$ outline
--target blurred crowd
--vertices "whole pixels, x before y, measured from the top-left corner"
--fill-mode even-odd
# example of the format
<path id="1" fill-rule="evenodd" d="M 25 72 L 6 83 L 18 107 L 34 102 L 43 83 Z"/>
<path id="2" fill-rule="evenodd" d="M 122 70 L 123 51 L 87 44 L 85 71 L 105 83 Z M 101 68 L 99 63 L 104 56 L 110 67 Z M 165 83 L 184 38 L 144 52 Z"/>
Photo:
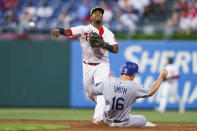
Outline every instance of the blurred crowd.
<path id="1" fill-rule="evenodd" d="M 23 32 L 29 29 L 49 29 L 57 27 L 68 27 L 83 24 L 90 24 L 90 19 L 89 12 L 91 8 L 96 5 L 100 5 L 105 11 L 103 21 L 105 26 L 109 27 L 113 30 L 121 32 L 121 31 L 134 32 L 142 25 L 147 24 L 151 24 L 157 21 L 161 23 L 165 23 L 168 29 L 174 29 L 182 31 L 197 30 L 197 0 L 138 0 L 103 0 L 99 1 L 95 0 L 49 0 L 51 1 L 43 0 L 0 0 L 0 25 L 1 29 L 17 29 L 17 32 Z M 168 2 L 172 3 L 170 7 L 166 6 Z M 165 13 L 169 10 L 170 14 Z M 163 21 L 163 19 L 159 21 L 160 18 L 165 18 Z M 155 19 L 151 19 L 153 16 Z M 171 8 L 168 10 L 166 9 Z"/>
<path id="2" fill-rule="evenodd" d="M 195 30 L 197 30 L 197 1 L 195 0 L 175 0 L 173 6 L 172 12 L 172 16 L 167 20 L 167 26 L 171 28 L 176 27 L 174 28 L 178 28 L 182 31 Z"/>

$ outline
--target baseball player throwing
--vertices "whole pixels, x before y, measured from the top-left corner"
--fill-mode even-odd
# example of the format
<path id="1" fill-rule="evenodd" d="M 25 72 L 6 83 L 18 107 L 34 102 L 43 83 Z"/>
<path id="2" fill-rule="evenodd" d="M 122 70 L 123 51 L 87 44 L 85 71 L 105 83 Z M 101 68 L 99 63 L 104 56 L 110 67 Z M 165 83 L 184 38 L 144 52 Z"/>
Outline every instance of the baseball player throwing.
<path id="1" fill-rule="evenodd" d="M 104 123 L 111 126 L 123 127 L 127 127 L 132 126 L 136 127 L 155 126 L 154 124 L 150 125 L 150 122 L 147 122 L 145 117 L 142 115 L 134 115 L 130 114 L 131 108 L 133 105 L 136 99 L 140 98 L 144 98 L 152 96 L 158 89 L 163 80 L 165 79 L 168 73 L 166 69 L 164 69 L 161 71 L 159 76 L 150 89 L 149 88 L 145 88 L 141 85 L 133 81 L 133 80 L 135 76 L 138 71 L 138 66 L 136 63 L 130 62 L 126 62 L 126 64 L 122 67 L 121 71 L 122 77 L 118 78 L 111 77 L 104 81 L 96 84 L 92 87 L 91 96 L 93 96 L 92 94 L 97 95 L 103 95 L 105 99 L 104 118 Z"/>
<path id="2" fill-rule="evenodd" d="M 90 92 L 91 86 L 95 83 L 97 83 L 103 81 L 109 77 L 110 71 L 110 66 L 108 56 L 108 50 L 112 53 L 117 53 L 118 51 L 118 45 L 116 41 L 113 33 L 107 28 L 103 26 L 102 27 L 102 22 L 104 10 L 101 7 L 97 6 L 93 8 L 90 10 L 91 24 L 84 26 L 82 25 L 70 28 L 69 29 L 57 28 L 52 31 L 52 35 L 56 37 L 56 38 L 59 37 L 59 34 L 66 36 L 78 36 L 81 45 L 82 51 L 83 74 L 83 82 L 85 90 L 86 93 L 88 97 L 92 97 L 95 102 L 96 100 L 97 106 L 96 104 L 95 111 L 93 121 L 93 123 L 96 123 L 102 120 L 103 120 L 103 111 L 105 103 L 104 97 L 102 95 L 98 96 L 92 95 L 94 96 L 90 96 Z"/>

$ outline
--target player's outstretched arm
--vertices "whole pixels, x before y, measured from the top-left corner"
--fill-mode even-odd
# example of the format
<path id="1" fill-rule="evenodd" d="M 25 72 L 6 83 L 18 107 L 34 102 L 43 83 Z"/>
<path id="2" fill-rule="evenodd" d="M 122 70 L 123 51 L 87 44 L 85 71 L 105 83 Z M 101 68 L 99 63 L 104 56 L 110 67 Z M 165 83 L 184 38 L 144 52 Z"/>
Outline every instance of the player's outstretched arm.
<path id="1" fill-rule="evenodd" d="M 52 29 L 51 35 L 54 37 L 58 38 L 60 33 L 59 29 L 54 29 L 53 31 Z"/>
<path id="2" fill-rule="evenodd" d="M 151 96 L 157 91 L 160 86 L 162 82 L 167 76 L 168 73 L 166 69 L 163 69 L 160 73 L 159 77 L 157 79 L 153 85 L 152 84 L 151 90 L 151 94 L 148 96 L 145 97 L 150 97 Z"/>
<path id="3" fill-rule="evenodd" d="M 68 36 L 71 35 L 69 31 L 69 29 L 59 28 L 55 28 L 57 29 L 52 30 L 51 34 L 53 34 L 51 35 L 57 38 L 58 38 L 60 34 L 64 36 Z"/>

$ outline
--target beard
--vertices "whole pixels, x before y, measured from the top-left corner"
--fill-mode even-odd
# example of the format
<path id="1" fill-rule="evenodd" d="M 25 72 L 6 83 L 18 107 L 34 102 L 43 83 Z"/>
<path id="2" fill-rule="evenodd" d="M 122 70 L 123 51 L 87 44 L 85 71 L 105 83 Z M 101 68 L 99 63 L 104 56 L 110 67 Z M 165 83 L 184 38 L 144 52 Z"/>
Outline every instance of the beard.
<path id="1" fill-rule="evenodd" d="M 97 17 L 95 20 L 96 24 L 99 24 L 97 25 L 101 24 L 102 21 L 101 18 Z"/>
<path id="2" fill-rule="evenodd" d="M 98 24 L 101 24 L 101 20 L 96 20 L 97 25 Z"/>

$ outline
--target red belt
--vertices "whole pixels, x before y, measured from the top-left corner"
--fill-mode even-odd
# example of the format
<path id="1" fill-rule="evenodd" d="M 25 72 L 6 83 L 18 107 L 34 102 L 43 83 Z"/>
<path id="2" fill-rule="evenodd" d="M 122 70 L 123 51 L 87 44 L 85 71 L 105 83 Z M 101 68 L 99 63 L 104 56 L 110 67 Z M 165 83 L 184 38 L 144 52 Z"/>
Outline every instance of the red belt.
<path id="1" fill-rule="evenodd" d="M 96 66 L 97 65 L 101 63 L 88 63 L 84 61 L 82 62 L 85 64 L 87 64 L 92 66 Z"/>

